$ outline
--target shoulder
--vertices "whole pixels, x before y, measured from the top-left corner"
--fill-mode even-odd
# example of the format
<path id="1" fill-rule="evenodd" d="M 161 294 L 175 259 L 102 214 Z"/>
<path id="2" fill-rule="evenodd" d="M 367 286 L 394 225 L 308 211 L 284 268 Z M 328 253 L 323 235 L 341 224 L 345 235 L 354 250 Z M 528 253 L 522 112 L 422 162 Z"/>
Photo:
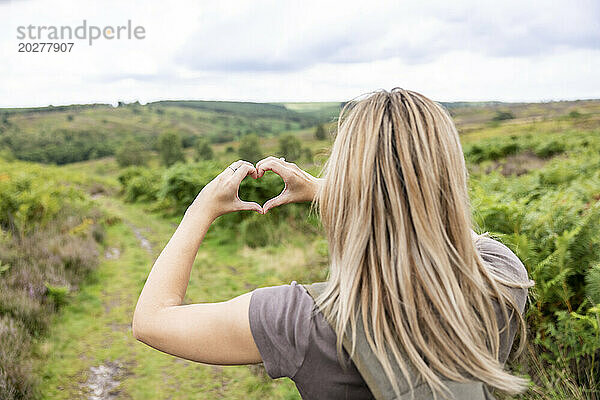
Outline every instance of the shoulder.
<path id="1" fill-rule="evenodd" d="M 512 250 L 502 243 L 486 235 L 478 235 L 475 240 L 476 247 L 485 263 L 491 264 L 492 269 L 502 277 L 518 283 L 529 282 L 527 271 L 523 263 Z"/>
<path id="2" fill-rule="evenodd" d="M 312 312 L 314 308 L 314 302 L 303 287 L 294 282 L 289 285 L 285 285 L 261 288 L 255 290 L 252 295 L 249 308 L 249 319 L 251 331 L 262 358 L 268 374 L 273 378 L 284 376 L 293 377 L 303 362 L 309 340 L 309 335 L 312 324 Z"/>
<path id="3" fill-rule="evenodd" d="M 292 284 L 259 288 L 252 292 L 251 304 L 250 309 L 255 308 L 256 312 L 259 308 L 264 312 L 275 311 L 298 314 L 306 310 L 304 308 L 310 308 L 309 315 L 314 305 L 312 299 L 303 286 L 293 281 Z"/>

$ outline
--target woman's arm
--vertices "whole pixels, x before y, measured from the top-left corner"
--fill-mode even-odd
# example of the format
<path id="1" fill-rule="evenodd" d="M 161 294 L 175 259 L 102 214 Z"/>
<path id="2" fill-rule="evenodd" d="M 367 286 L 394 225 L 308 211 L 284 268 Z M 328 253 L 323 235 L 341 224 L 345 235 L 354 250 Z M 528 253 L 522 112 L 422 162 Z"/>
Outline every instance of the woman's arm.
<path id="1" fill-rule="evenodd" d="M 248 312 L 251 292 L 225 302 L 187 305 L 182 305 L 194 260 L 200 245 L 211 223 L 220 215 L 241 210 L 253 210 L 263 214 L 263 208 L 255 203 L 241 201 L 237 195 L 240 182 L 249 175 L 256 179 L 262 176 L 267 169 L 280 174 L 286 183 L 285 196 L 270 206 L 299 201 L 310 201 L 315 196 L 319 180 L 301 171 L 293 164 L 269 157 L 258 164 L 259 169 L 244 161 L 235 162 L 207 185 L 202 190 L 187 211 L 174 234 L 155 262 L 140 296 L 134 314 L 132 328 L 134 336 L 139 340 L 157 349 L 173 355 L 199 362 L 226 365 L 258 363 L 262 361 L 250 330 Z"/>
<path id="2" fill-rule="evenodd" d="M 241 201 L 237 195 L 239 184 L 248 174 L 257 179 L 256 170 L 250 163 L 238 161 L 226 169 L 203 189 L 189 208 L 174 234 L 154 264 L 140 296 L 134 314 L 132 328 L 134 336 L 139 340 L 159 350 L 181 357 L 200 362 L 215 364 L 240 364 L 259 363 L 261 359 L 251 334 L 248 319 L 250 292 L 226 302 L 207 304 L 181 305 L 186 291 L 191 269 L 199 247 L 211 223 L 220 215 L 239 210 L 253 210 L 262 214 L 262 208 L 255 203 Z"/>

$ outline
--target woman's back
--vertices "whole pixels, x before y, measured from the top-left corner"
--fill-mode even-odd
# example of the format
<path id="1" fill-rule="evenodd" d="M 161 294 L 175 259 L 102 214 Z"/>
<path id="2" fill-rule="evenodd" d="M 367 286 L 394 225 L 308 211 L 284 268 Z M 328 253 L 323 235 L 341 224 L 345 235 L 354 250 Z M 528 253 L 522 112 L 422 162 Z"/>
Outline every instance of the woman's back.
<path id="1" fill-rule="evenodd" d="M 525 326 L 522 314 L 529 281 L 521 261 L 505 247 L 492 240 L 474 236 L 469 200 L 468 175 L 458 133 L 446 109 L 420 94 L 395 87 L 391 92 L 379 91 L 346 104 L 340 116 L 335 140 L 321 179 L 314 178 L 294 164 L 271 156 L 254 165 L 241 160 L 233 163 L 201 190 L 153 267 L 137 305 L 132 328 L 137 339 L 176 356 L 211 364 L 245 364 L 263 361 L 271 377 L 290 376 L 305 398 L 368 398 L 372 396 L 355 367 L 344 371 L 338 360 L 343 358 L 342 340 L 349 338 L 362 350 L 348 352 L 358 360 L 367 355 L 368 363 L 357 362 L 373 393 L 379 393 L 370 376 L 385 376 L 385 398 L 395 398 L 417 386 L 448 398 L 454 390 L 486 385 L 508 394 L 521 393 L 529 382 L 505 369 L 503 363 L 509 351 L 515 329 L 520 328 L 521 350 L 524 344 Z M 239 210 L 253 210 L 261 214 L 276 206 L 300 201 L 315 201 L 329 248 L 329 270 L 327 282 L 310 287 L 313 298 L 299 285 L 260 289 L 221 303 L 182 305 L 195 255 L 211 223 L 219 216 Z M 262 205 L 240 200 L 237 192 L 244 177 L 261 178 L 267 170 L 279 174 L 286 184 L 281 194 Z M 376 373 L 365 373 L 364 364 L 379 368 Z M 510 318 L 511 330 L 502 329 Z"/>
<path id="2" fill-rule="evenodd" d="M 294 381 L 303 398 L 308 399 L 372 399 L 371 392 L 353 363 L 349 363 L 348 367 L 345 371 L 338 361 L 336 349 L 336 334 L 320 312 L 313 316 L 314 302 L 304 287 L 294 282 L 288 285 L 258 289 L 253 294 L 250 304 L 249 314 L 251 330 L 268 374 L 273 378 L 288 377 Z M 480 237 L 476 244 L 482 259 L 508 278 L 517 282 L 528 282 L 527 273 L 521 261 L 504 245 L 488 237 Z M 509 330 L 501 335 L 500 361 L 505 362 L 510 351 L 516 329 L 515 321 L 513 319 Z M 527 295 L 527 288 L 511 288 L 511 293 L 521 312 L 523 311 Z M 502 315 L 498 307 L 496 314 L 499 326 L 503 326 Z"/>

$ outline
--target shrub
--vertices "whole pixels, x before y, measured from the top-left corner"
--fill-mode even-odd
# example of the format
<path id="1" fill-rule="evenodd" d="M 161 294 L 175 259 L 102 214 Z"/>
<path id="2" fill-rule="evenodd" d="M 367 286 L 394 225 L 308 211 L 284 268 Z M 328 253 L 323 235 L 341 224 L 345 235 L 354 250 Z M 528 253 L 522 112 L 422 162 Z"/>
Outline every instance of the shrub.
<path id="1" fill-rule="evenodd" d="M 594 361 L 600 354 L 600 305 L 586 309 L 584 314 L 576 312 L 556 311 L 556 321 L 546 323 L 542 331 L 544 335 L 537 333 L 536 342 L 542 345 L 550 354 L 544 354 L 545 360 L 552 363 L 554 367 L 572 371 L 574 376 L 579 382 L 583 382 L 600 373 L 600 369 Z"/>
<path id="2" fill-rule="evenodd" d="M 292 162 L 298 161 L 302 155 L 302 145 L 299 139 L 295 135 L 287 134 L 280 137 L 279 142 L 279 149 L 280 153 L 287 161 Z"/>
<path id="3" fill-rule="evenodd" d="M 196 154 L 196 161 L 207 160 L 212 160 L 214 156 L 213 150 L 208 140 L 204 136 L 197 139 L 195 146 Z"/>
<path id="4" fill-rule="evenodd" d="M 313 154 L 310 148 L 307 147 L 303 149 L 304 160 L 305 159 L 308 163 L 312 163 L 314 160 Z"/>
<path id="5" fill-rule="evenodd" d="M 472 162 L 477 163 L 487 160 L 496 160 L 511 155 L 516 154 L 522 150 L 521 145 L 513 140 L 508 143 L 495 139 L 486 142 L 482 142 L 466 147 L 464 151 L 466 159 Z"/>
<path id="6" fill-rule="evenodd" d="M 241 139 L 240 144 L 238 150 L 238 154 L 240 159 L 248 161 L 254 164 L 263 158 L 263 153 L 261 149 L 259 141 L 258 136 L 251 134 L 245 136 Z"/>
<path id="7" fill-rule="evenodd" d="M 4 284 L 0 295 L 0 315 L 4 316 L 8 316 L 13 319 L 20 322 L 30 335 L 35 335 L 42 332 L 46 329 L 48 322 L 48 311 L 40 301 L 42 299 L 37 299 L 29 295 L 28 291 L 22 290 L 25 288 L 11 288 Z M 32 268 L 25 265 L 20 268 Z"/>
<path id="8" fill-rule="evenodd" d="M 182 140 L 179 134 L 175 132 L 163 132 L 158 139 L 157 148 L 163 165 L 170 166 L 178 162 L 185 162 L 185 157 L 184 157 Z"/>
<path id="9" fill-rule="evenodd" d="M 600 334 L 597 289 L 600 285 L 600 273 L 597 266 L 600 259 L 600 236 L 596 227 L 600 224 L 600 202 L 596 201 L 600 188 L 600 178 L 597 174 L 597 161 L 583 153 L 580 157 L 567 160 L 558 159 L 533 174 L 507 178 L 497 174 L 481 175 L 471 180 L 471 194 L 474 219 L 482 229 L 492 232 L 514 251 L 524 263 L 536 285 L 530 292 L 532 304 L 527 313 L 527 320 L 536 350 L 541 356 L 541 366 L 533 377 L 540 385 L 544 377 L 542 370 L 562 370 L 580 390 L 598 390 L 598 382 L 592 378 L 600 373 L 600 368 L 595 360 L 600 356 Z M 520 361 L 527 368 L 531 360 L 526 358 Z"/>
<path id="10" fill-rule="evenodd" d="M 28 399 L 36 397 L 35 383 L 30 366 L 31 355 L 30 342 L 32 337 L 43 333 L 47 327 L 52 312 L 68 301 L 68 291 L 84 279 L 98 263 L 98 253 L 96 239 L 103 236 L 99 221 L 102 217 L 82 191 L 65 185 L 52 168 L 40 168 L 23 163 L 7 163 L 0 162 L 0 221 L 0 399 Z"/>
<path id="11" fill-rule="evenodd" d="M 134 166 L 138 166 L 145 165 L 147 161 L 148 156 L 144 146 L 139 142 L 131 139 L 124 142 L 117 151 L 115 155 L 116 160 L 119 166 L 123 167 Z"/>
<path id="12" fill-rule="evenodd" d="M 214 164 L 209 162 L 200 162 L 193 164 L 177 164 L 165 171 L 162 178 L 158 192 L 158 200 L 162 202 L 164 207 L 177 214 L 183 213 L 192 202 L 203 187 L 222 171 Z"/>
<path id="13" fill-rule="evenodd" d="M 586 293 L 590 300 L 594 304 L 600 304 L 600 264 L 595 264 L 589 271 L 586 275 Z"/>
<path id="14" fill-rule="evenodd" d="M 536 155 L 540 157 L 547 158 L 563 152 L 565 149 L 564 143 L 554 140 L 550 140 L 552 141 L 542 143 L 536 147 L 534 151 Z"/>
<path id="15" fill-rule="evenodd" d="M 22 399 L 27 399 L 36 397 L 36 393 L 35 388 L 36 380 L 34 376 L 31 372 L 31 362 L 29 358 L 31 340 L 29 336 L 25 331 L 21 323 L 7 316 L 0 316 L 0 398 L 5 400 Z"/>
<path id="16" fill-rule="evenodd" d="M 11 149 L 17 159 L 47 163 L 63 164 L 103 157 L 114 154 L 113 146 L 108 139 L 109 133 L 103 130 L 87 130 L 59 129 L 51 131 L 47 130 L 41 130 L 26 134 L 15 128 L 5 132 L 0 139 L 0 145 L 4 144 Z"/>
<path id="17" fill-rule="evenodd" d="M 210 136 L 210 141 L 213 143 L 226 143 L 235 140 L 235 136 L 233 132 L 227 131 L 224 132 L 216 133 Z"/>
<path id="18" fill-rule="evenodd" d="M 244 220 L 240 225 L 240 231 L 242 239 L 242 243 L 252 248 L 263 247 L 269 244 L 275 244 L 279 243 L 281 236 L 277 234 L 275 225 L 273 225 L 272 220 L 266 220 L 261 216 L 253 215 Z"/>
<path id="19" fill-rule="evenodd" d="M 149 201 L 153 201 L 157 199 L 160 186 L 160 181 L 161 177 L 160 173 L 154 170 L 140 167 L 129 167 L 121 172 L 118 179 L 121 184 L 122 192 L 125 196 L 125 200 L 129 202 L 135 202 L 140 201 L 144 202 Z"/>
<path id="20" fill-rule="evenodd" d="M 322 140 L 326 139 L 327 135 L 324 127 L 323 124 L 318 124 L 315 130 L 315 138 L 318 140 Z"/>
<path id="21" fill-rule="evenodd" d="M 502 156 L 512 155 L 517 153 L 520 151 L 520 147 L 518 143 L 508 143 L 503 145 L 500 150 Z"/>
<path id="22" fill-rule="evenodd" d="M 24 173 L 16 173 L 12 174 L 5 174 L 3 179 L 0 179 L 0 228 L 22 234 L 30 231 L 35 226 L 44 226 L 51 220 L 57 217 L 61 211 L 70 207 L 87 206 L 86 201 L 82 192 L 71 187 L 66 187 L 54 181 Z"/>
<path id="23" fill-rule="evenodd" d="M 552 164 L 549 168 L 547 168 L 539 174 L 540 182 L 545 185 L 556 185 L 567 182 L 573 179 L 577 176 L 577 171 L 572 170 L 567 166 L 562 163 Z"/>
<path id="24" fill-rule="evenodd" d="M 47 296 L 54 309 L 57 309 L 66 304 L 70 291 L 68 286 L 53 286 L 47 283 L 46 284 L 47 292 Z"/>
<path id="25" fill-rule="evenodd" d="M 515 117 L 513 113 L 509 111 L 497 111 L 495 115 L 492 119 L 494 121 L 501 121 L 508 120 L 516 118 Z"/>
<path id="26" fill-rule="evenodd" d="M 475 163 L 479 163 L 485 159 L 485 153 L 483 147 L 479 145 L 475 144 L 465 148 L 464 150 L 465 156 L 465 158 Z"/>

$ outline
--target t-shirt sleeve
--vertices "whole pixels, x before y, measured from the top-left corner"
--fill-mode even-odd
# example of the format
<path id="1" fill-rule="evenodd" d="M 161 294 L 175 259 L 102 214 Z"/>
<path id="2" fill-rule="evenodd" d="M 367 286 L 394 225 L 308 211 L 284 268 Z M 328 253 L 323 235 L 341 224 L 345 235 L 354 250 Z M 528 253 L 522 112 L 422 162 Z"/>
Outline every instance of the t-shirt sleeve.
<path id="1" fill-rule="evenodd" d="M 313 300 L 302 286 L 293 281 L 291 285 L 276 286 L 256 289 L 252 295 L 249 308 L 249 318 L 250 326 L 253 337 L 263 361 L 266 371 L 271 378 L 288 377 L 292 378 L 302 365 L 308 347 L 314 304 Z"/>
<path id="2" fill-rule="evenodd" d="M 482 258 L 497 275 L 507 280 L 519 283 L 525 283 L 529 282 L 527 272 L 525 267 L 521 261 L 508 247 L 501 243 L 488 237 L 482 236 L 477 240 L 476 245 Z M 506 325 L 499 306 L 495 303 L 494 307 L 497 320 L 501 327 L 500 340 L 500 351 L 499 358 L 502 363 L 506 362 L 512 346 L 517 329 L 516 316 L 511 318 L 508 329 L 503 329 Z M 509 290 L 521 314 L 524 312 L 528 290 L 525 288 L 519 288 L 509 287 Z"/>
<path id="3" fill-rule="evenodd" d="M 486 261 L 498 276 L 518 283 L 525 283 L 529 282 L 527 271 L 520 259 L 505 245 L 489 237 L 481 236 L 477 242 L 477 247 L 483 260 Z M 510 290 L 516 303 L 519 306 L 521 314 L 524 310 L 527 296 L 527 289 L 521 288 L 511 288 Z"/>

